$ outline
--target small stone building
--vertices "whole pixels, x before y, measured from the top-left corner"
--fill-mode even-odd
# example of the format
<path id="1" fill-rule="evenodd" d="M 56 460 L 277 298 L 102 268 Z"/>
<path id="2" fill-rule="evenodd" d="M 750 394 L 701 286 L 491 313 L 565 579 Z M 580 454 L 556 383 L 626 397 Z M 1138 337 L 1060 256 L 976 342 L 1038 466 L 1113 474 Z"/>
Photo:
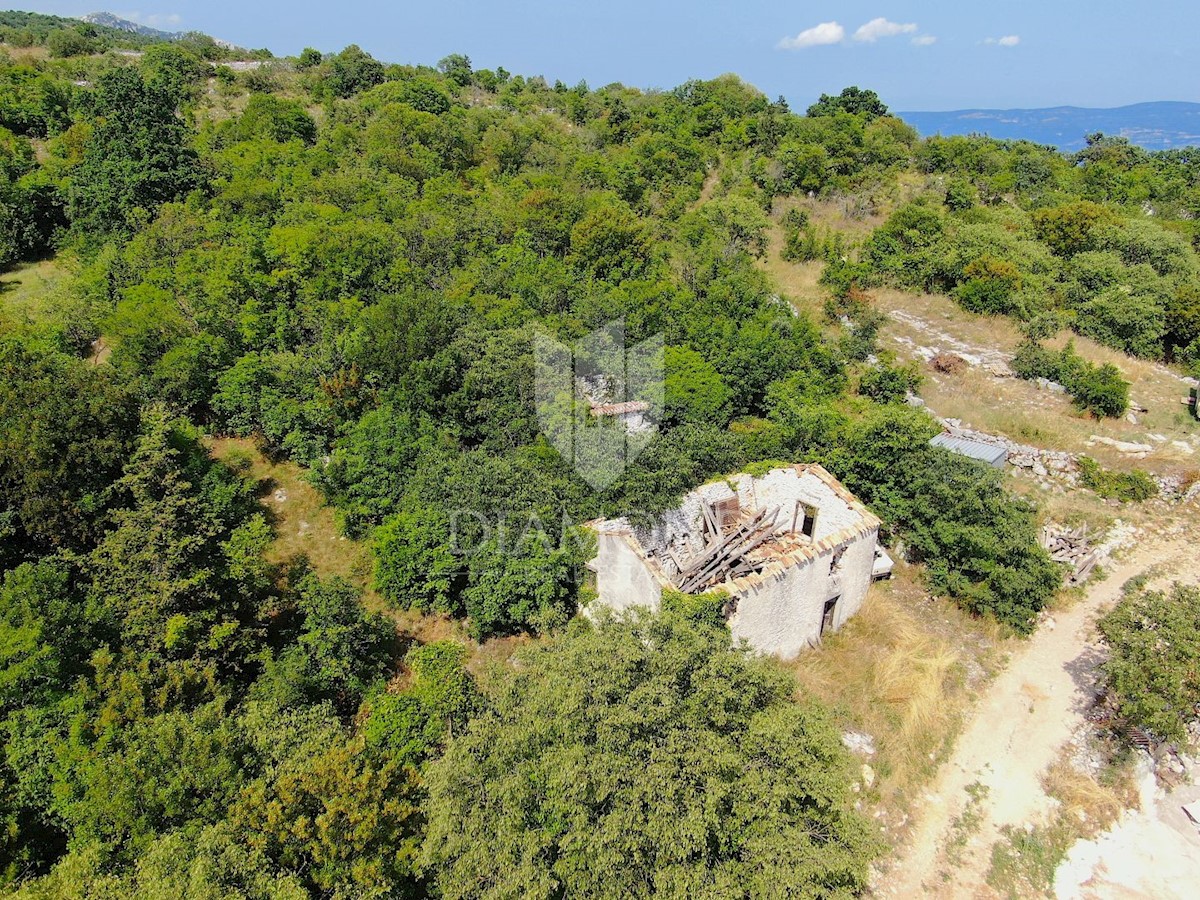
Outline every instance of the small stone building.
<path id="1" fill-rule="evenodd" d="M 700 487 L 648 528 L 636 528 L 625 519 L 591 522 L 597 536 L 598 553 L 589 565 L 595 576 L 599 605 L 620 611 L 639 606 L 658 609 L 664 588 L 696 594 L 719 588 L 731 595 L 726 617 L 735 640 L 745 639 L 755 650 L 789 659 L 838 628 L 861 607 L 872 581 L 891 573 L 891 560 L 876 546 L 880 521 L 835 478 L 817 464 L 775 469 L 760 477 L 742 474 Z"/>

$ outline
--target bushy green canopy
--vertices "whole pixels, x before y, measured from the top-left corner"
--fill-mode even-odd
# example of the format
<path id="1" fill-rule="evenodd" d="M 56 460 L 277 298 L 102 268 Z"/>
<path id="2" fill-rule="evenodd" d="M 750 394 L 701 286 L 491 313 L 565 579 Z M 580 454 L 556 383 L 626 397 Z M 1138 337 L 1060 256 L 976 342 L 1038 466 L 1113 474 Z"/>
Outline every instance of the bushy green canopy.
<path id="1" fill-rule="evenodd" d="M 500 675 L 489 691 L 487 709 L 450 742 L 445 755 L 429 770 L 429 829 L 422 857 L 445 898 L 521 896 L 759 897 L 768 895 L 850 897 L 862 891 L 875 838 L 867 821 L 852 810 L 847 778 L 849 760 L 828 717 L 809 700 L 793 701 L 794 685 L 777 667 L 728 646 L 728 632 L 672 611 L 660 617 L 575 625 L 559 638 L 521 655 L 513 671 Z"/>
<path id="2" fill-rule="evenodd" d="M 1187 726 L 1200 716 L 1200 589 L 1177 583 L 1170 591 L 1147 591 L 1127 597 L 1100 622 L 1100 629 L 1109 646 L 1109 657 L 1103 664 L 1106 680 L 1118 712 L 1127 722 L 1148 731 L 1157 738 L 1179 742 L 1188 740 Z"/>

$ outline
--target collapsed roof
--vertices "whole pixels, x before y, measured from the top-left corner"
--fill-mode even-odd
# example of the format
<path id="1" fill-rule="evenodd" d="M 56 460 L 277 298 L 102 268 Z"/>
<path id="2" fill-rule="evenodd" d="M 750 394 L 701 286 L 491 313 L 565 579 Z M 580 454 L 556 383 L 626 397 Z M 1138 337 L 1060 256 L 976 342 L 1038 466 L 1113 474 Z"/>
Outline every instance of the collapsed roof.
<path id="1" fill-rule="evenodd" d="M 624 535 L 663 586 L 695 594 L 719 585 L 736 593 L 793 566 L 803 565 L 861 536 L 876 532 L 881 522 L 834 477 L 819 465 L 799 465 L 771 470 L 758 478 L 744 473 L 703 486 L 688 494 L 677 508 L 664 514 L 650 528 L 636 528 L 625 519 L 593 523 L 599 532 Z"/>

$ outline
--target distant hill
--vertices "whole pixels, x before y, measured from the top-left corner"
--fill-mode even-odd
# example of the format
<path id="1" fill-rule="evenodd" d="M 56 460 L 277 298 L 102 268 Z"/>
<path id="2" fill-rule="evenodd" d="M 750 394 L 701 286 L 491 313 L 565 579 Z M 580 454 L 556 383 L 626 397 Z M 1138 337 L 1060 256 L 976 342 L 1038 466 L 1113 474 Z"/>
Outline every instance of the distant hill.
<path id="1" fill-rule="evenodd" d="M 199 34 L 203 37 L 212 39 L 218 46 L 231 50 L 240 50 L 241 48 L 229 41 L 209 36 L 202 33 L 189 31 L 167 32 L 125 19 L 109 12 L 97 12 L 78 17 L 79 20 L 99 27 L 122 32 L 152 41 L 175 41 L 184 40 Z"/>
<path id="2" fill-rule="evenodd" d="M 50 32 L 65 29 L 73 29 L 79 26 L 80 19 L 69 18 L 17 10 L 0 11 L 0 27 L 8 31 L 26 32 L 33 37 L 35 43 L 43 45 Z M 98 20 L 89 22 L 98 34 L 118 46 L 127 46 L 138 47 L 173 38 L 166 38 L 123 27 L 114 27 Z M 111 16 L 113 21 L 126 22 L 117 17 Z M 134 22 L 125 24 L 133 26 Z M 95 14 L 101 16 L 107 14 Z"/>
<path id="3" fill-rule="evenodd" d="M 1180 102 L 1149 102 L 1114 108 L 1098 109 L 1065 106 L 1052 108 L 995 110 L 977 109 L 937 112 L 897 112 L 898 116 L 913 126 L 924 136 L 935 134 L 958 135 L 981 133 L 1000 139 L 1023 139 L 1056 146 L 1063 151 L 1075 151 L 1085 146 L 1085 136 L 1095 132 L 1125 137 L 1133 143 L 1151 150 L 1171 149 L 1192 145 L 1200 146 L 1200 103 Z"/>
<path id="4" fill-rule="evenodd" d="M 78 17 L 82 21 L 94 25 L 126 32 L 163 41 L 177 40 L 183 36 L 183 32 L 169 32 L 163 31 L 125 19 L 108 12 L 96 12 Z"/>

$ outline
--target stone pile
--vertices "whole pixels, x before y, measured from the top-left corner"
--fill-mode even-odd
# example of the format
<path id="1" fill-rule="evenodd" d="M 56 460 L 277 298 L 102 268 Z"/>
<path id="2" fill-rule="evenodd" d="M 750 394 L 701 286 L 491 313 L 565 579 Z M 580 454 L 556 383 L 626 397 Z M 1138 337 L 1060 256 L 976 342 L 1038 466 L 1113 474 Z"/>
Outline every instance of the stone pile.
<path id="1" fill-rule="evenodd" d="M 1125 455 L 1129 455 L 1136 459 L 1144 458 L 1156 449 L 1152 444 L 1128 442 L 1097 435 L 1092 435 L 1088 440 L 1088 445 L 1103 444 Z M 1166 441 L 1165 437 L 1160 440 Z"/>
<path id="2" fill-rule="evenodd" d="M 1008 462 L 1015 467 L 1029 471 L 1034 476 L 1039 478 L 1056 477 L 1073 486 L 1077 480 L 1077 463 L 1074 455 L 1064 451 L 1048 450 L 1021 444 L 1004 437 L 964 427 L 959 419 L 940 419 L 943 428 L 953 436 L 1005 449 L 1008 455 Z"/>
<path id="3" fill-rule="evenodd" d="M 1044 449 L 1021 444 L 1004 437 L 964 427 L 958 419 L 938 419 L 944 429 L 953 436 L 993 446 L 1002 447 L 1007 451 L 1009 464 L 1039 480 L 1043 487 L 1052 488 L 1056 482 L 1059 486 L 1076 487 L 1079 483 L 1078 456 L 1069 452 Z M 1172 500 L 1181 497 L 1186 502 L 1200 495 L 1200 482 L 1195 483 L 1185 494 L 1183 478 L 1176 475 L 1153 475 L 1163 499 Z M 1142 459 L 1155 448 L 1151 445 L 1125 442 L 1094 435 L 1089 444 L 1103 444 L 1135 459 Z"/>

